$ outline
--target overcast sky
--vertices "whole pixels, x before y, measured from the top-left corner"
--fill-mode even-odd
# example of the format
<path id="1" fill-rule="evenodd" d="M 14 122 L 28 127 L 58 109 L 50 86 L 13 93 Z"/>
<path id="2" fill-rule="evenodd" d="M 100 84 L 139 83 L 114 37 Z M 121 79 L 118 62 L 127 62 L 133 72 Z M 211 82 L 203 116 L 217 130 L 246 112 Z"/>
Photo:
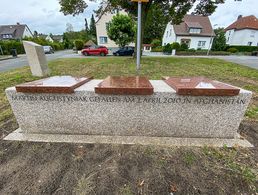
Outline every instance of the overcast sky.
<path id="1" fill-rule="evenodd" d="M 15 24 L 18 22 L 28 25 L 32 32 L 36 29 L 39 33 L 43 33 L 47 34 L 51 33 L 56 34 L 61 34 L 65 31 L 66 27 L 66 23 L 71 23 L 73 26 L 75 31 L 80 30 L 84 28 L 84 19 L 85 17 L 89 20 L 94 9 L 96 9 L 98 5 L 97 3 L 87 1 L 88 7 L 84 13 L 78 16 L 65 16 L 59 12 L 60 8 L 58 1 L 59 0 L 0 0 L 0 25 L 7 24 Z M 238 15 L 254 15 L 258 18 L 258 0 L 242 0 L 242 2 L 231 0 L 226 0 L 226 3 L 219 6 L 214 14 L 210 18 L 213 25 L 217 24 L 221 27 L 225 27 L 230 24 L 236 19 Z"/>

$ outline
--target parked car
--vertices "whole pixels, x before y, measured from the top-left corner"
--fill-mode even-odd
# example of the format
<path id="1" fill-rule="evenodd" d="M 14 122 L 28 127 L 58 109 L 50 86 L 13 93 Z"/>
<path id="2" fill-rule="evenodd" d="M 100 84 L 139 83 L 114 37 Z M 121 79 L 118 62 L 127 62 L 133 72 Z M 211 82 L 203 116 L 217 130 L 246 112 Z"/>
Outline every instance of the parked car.
<path id="1" fill-rule="evenodd" d="M 89 55 L 97 55 L 106 56 L 108 53 L 108 51 L 107 47 L 103 46 L 93 46 L 86 48 L 81 51 L 82 54 L 86 56 Z"/>
<path id="2" fill-rule="evenodd" d="M 120 48 L 120 49 L 114 52 L 113 53 L 114 56 L 132 56 L 134 52 L 134 47 L 123 47 L 125 48 Z"/>
<path id="3" fill-rule="evenodd" d="M 49 54 L 54 53 L 54 49 L 50 46 L 43 46 L 44 52 L 45 54 Z"/>

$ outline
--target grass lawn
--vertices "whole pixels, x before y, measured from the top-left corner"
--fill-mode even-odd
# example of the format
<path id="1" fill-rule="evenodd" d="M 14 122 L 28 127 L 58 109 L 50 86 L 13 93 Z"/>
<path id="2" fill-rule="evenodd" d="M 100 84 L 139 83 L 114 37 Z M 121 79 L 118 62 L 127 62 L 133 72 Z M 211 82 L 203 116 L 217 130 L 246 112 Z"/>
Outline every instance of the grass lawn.
<path id="1" fill-rule="evenodd" d="M 207 147 L 201 148 L 169 148 L 134 146 L 122 146 L 90 144 L 68 144 L 8 142 L 0 140 L 0 194 L 6 194 L 10 193 L 23 194 L 27 193 L 34 194 L 120 194 L 167 194 L 171 193 L 180 194 L 253 194 L 257 193 L 258 139 L 258 70 L 215 59 L 195 58 L 171 58 L 143 57 L 142 62 L 142 69 L 140 74 L 146 76 L 150 79 L 159 79 L 163 76 L 203 76 L 232 84 L 254 92 L 251 104 L 240 127 L 241 134 L 254 144 L 255 148 L 251 149 L 233 148 L 234 149 L 224 148 L 219 149 Z M 60 59 L 50 62 L 51 75 L 68 75 L 81 76 L 90 75 L 97 79 L 102 79 L 110 75 L 135 75 L 135 60 L 128 57 L 102 57 L 104 58 Z M 38 79 L 32 76 L 28 67 L 22 68 L 0 74 L 0 139 L 18 127 L 4 92 L 5 88 L 21 83 Z"/>

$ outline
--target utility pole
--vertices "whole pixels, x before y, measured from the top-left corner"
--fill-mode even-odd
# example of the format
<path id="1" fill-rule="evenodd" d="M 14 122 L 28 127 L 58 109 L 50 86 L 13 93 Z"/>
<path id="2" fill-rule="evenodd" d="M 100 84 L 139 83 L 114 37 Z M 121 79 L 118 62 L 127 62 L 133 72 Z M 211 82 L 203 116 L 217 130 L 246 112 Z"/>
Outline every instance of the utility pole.
<path id="1" fill-rule="evenodd" d="M 141 55 L 141 23 L 142 7 L 142 2 L 146 2 L 145 3 L 149 2 L 149 0 L 132 0 L 132 2 L 138 2 L 138 6 L 137 21 L 137 51 L 136 68 L 136 69 L 138 73 L 141 67 L 140 63 Z"/>
<path id="2" fill-rule="evenodd" d="M 211 37 L 209 38 L 211 38 L 209 44 L 207 53 L 207 57 L 209 55 L 212 45 L 214 39 L 213 34 L 214 33 L 211 33 Z M 215 30 L 213 28 L 217 26 L 218 26 L 218 24 L 214 24 L 216 25 L 213 25 L 212 32 Z"/>

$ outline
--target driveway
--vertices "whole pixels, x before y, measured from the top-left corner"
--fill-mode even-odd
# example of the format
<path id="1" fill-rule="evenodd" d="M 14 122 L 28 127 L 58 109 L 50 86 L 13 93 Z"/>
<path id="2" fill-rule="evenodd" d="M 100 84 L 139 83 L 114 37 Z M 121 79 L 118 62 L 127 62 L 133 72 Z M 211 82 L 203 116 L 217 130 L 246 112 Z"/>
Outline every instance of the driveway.
<path id="1" fill-rule="evenodd" d="M 18 58 L 14 58 L 6 60 L 1 60 L 0 63 L 0 72 L 2 72 L 17 68 L 25 66 L 28 66 L 28 63 L 26 55 L 19 55 L 19 57 Z M 68 56 L 72 56 L 73 55 L 73 51 L 71 50 L 65 50 L 61 51 L 58 51 L 53 54 L 46 54 L 47 60 L 48 61 L 50 61 L 59 58 L 63 58 Z"/>
<path id="2" fill-rule="evenodd" d="M 223 60 L 235 63 L 246 66 L 256 69 L 258 69 L 258 57 L 256 56 L 208 56 L 214 58 L 223 59 Z"/>

